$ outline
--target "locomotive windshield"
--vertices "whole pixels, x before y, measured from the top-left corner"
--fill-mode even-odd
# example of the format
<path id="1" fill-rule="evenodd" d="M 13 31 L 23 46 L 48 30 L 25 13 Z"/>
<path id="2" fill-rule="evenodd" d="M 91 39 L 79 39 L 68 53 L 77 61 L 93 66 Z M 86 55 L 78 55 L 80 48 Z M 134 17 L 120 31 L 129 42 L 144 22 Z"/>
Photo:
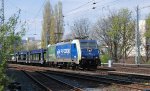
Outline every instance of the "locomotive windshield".
<path id="1" fill-rule="evenodd" d="M 95 42 L 90 42 L 86 41 L 88 42 L 80 42 L 81 49 L 82 48 L 97 48 L 97 43 Z"/>

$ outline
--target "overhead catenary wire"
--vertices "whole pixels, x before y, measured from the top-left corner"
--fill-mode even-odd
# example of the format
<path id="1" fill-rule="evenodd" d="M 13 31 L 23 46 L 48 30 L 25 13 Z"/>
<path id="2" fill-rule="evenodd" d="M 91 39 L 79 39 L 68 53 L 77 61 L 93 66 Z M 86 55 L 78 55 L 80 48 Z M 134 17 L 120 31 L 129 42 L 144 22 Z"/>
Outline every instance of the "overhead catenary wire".
<path id="1" fill-rule="evenodd" d="M 91 7 L 88 7 L 88 8 L 84 8 L 85 6 L 94 5 L 91 2 L 93 2 L 93 0 L 90 2 L 87 3 L 86 5 L 84 5 L 84 7 L 82 6 L 82 8 L 80 8 L 78 7 L 78 8 L 72 9 L 73 11 L 69 12 L 68 13 L 64 15 L 64 17 L 67 17 L 73 14 L 76 14 L 81 12 L 82 13 L 84 11 L 84 12 L 91 9 Z M 81 11 L 83 11 L 81 12 Z M 90 3 L 91 3 L 91 4 Z"/>
<path id="2" fill-rule="evenodd" d="M 140 6 L 139 10 L 142 9 L 146 8 L 150 8 L 150 5 L 147 6 L 141 7 Z"/>
<path id="3" fill-rule="evenodd" d="M 66 17 L 67 17 L 73 14 L 75 14 L 81 11 L 86 11 L 92 8 L 86 8 L 86 7 L 91 5 L 93 7 L 92 5 L 94 5 L 102 1 L 102 0 L 97 2 L 94 0 L 92 0 L 88 2 L 74 9 L 73 9 L 69 12 L 68 12 L 63 16 Z M 105 0 L 103 0 L 103 1 L 104 1 Z"/>
<path id="4" fill-rule="evenodd" d="M 47 0 L 44 0 L 43 4 L 42 5 L 39 9 L 34 18 L 34 19 L 38 17 L 38 16 L 45 4 Z"/>
<path id="5" fill-rule="evenodd" d="M 95 10 L 99 10 L 99 8 L 102 8 L 101 10 L 103 11 L 103 8 L 107 6 L 108 7 L 108 4 L 111 4 L 111 5 L 109 5 L 109 6 L 112 6 L 116 4 L 112 4 L 113 3 L 117 2 L 118 0 L 114 0 L 110 2 L 105 2 L 106 3 L 98 4 L 99 3 L 105 0 L 101 0 L 101 1 L 96 1 L 97 2 L 93 1 L 93 3 L 90 4 L 91 5 L 91 7 L 89 7 L 83 10 L 82 10 L 82 12 L 81 11 L 80 12 L 79 11 L 72 14 L 63 17 L 67 17 L 66 19 L 68 19 L 68 17 L 72 17 L 75 20 L 76 18 L 79 18 L 80 16 L 83 17 L 83 15 L 88 14 L 89 15 L 89 12 L 94 12 Z M 97 7 L 95 9 L 92 9 L 92 7 Z M 93 4 L 95 2 L 96 4 Z M 93 14 L 93 13 L 90 13 L 90 14 Z M 69 23 L 66 24 L 69 25 Z M 97 5 L 95 6 L 95 5 Z M 99 5 L 99 7 L 98 6 Z M 81 14 L 83 14 L 81 15 Z M 72 15 L 74 15 L 72 16 Z M 98 4 L 98 5 L 97 4 Z M 94 10 L 94 11 L 93 11 Z M 80 13 L 80 14 L 79 14 Z M 87 17 L 87 16 L 86 16 Z"/>
<path id="6" fill-rule="evenodd" d="M 79 10 L 84 7 L 91 3 L 93 4 L 90 5 L 93 5 L 99 3 L 103 1 L 104 1 L 106 0 L 101 0 L 96 2 L 95 0 L 92 0 L 84 4 L 79 6 L 79 7 L 73 9 L 66 13 L 68 14 L 76 11 L 77 10 Z M 94 3 L 92 3 L 92 2 L 93 2 Z"/>
<path id="7" fill-rule="evenodd" d="M 106 10 L 111 11 L 109 9 L 110 7 L 115 5 L 116 3 L 116 2 L 120 0 L 113 0 L 114 1 L 107 2 L 103 4 L 100 6 L 99 5 L 95 6 L 96 8 L 94 9 L 99 11 L 99 9 L 101 9 L 103 13 L 104 9 L 108 9 Z M 114 2 L 115 4 L 113 4 Z M 109 5 L 110 4 L 112 5 Z M 104 16 L 104 13 L 103 14 Z"/>
<path id="8" fill-rule="evenodd" d="M 92 0 L 88 2 L 77 7 L 73 9 L 66 13 L 68 14 L 80 9 L 85 6 L 94 1 Z"/>
<path id="9" fill-rule="evenodd" d="M 40 13 L 44 6 L 47 0 L 44 0 L 44 1 L 41 6 L 38 10 L 38 11 L 34 17 L 33 20 L 34 18 L 34 22 L 35 26 L 34 24 L 35 28 L 35 32 L 34 35 L 38 35 L 36 33 L 36 26 L 37 22 L 36 24 L 36 19 Z"/>
<path id="10" fill-rule="evenodd" d="M 95 4 L 101 3 L 100 2 L 104 1 L 104 0 L 101 0 L 101 1 L 93 1 L 93 3 L 90 4 L 91 5 L 91 7 L 89 7 L 83 10 L 82 10 L 82 12 L 80 12 L 79 11 L 74 13 L 73 19 L 76 19 L 77 16 L 79 18 L 79 16 L 81 16 L 81 14 L 83 15 L 83 14 L 86 14 L 90 12 L 93 10 L 92 7 L 94 7 L 95 6 Z M 113 3 L 114 1 L 111 1 L 111 2 L 106 2 L 106 3 L 104 3 L 105 5 L 101 4 L 102 6 L 99 7 L 101 7 L 104 8 L 104 6 L 106 6 L 106 4 Z M 72 17 L 71 15 L 73 14 L 71 14 L 63 17 L 67 17 L 66 19 L 68 19 L 68 17 Z M 117 0 L 115 0 L 115 3 Z M 82 13 L 79 15 L 79 13 Z M 69 25 L 69 23 L 66 24 Z M 77 14 L 76 16 L 75 14 Z M 98 9 L 96 8 L 96 9 Z M 93 3 L 94 3 L 94 4 Z M 96 6 L 97 7 L 97 6 Z M 103 9 L 102 9 L 103 10 Z M 84 13 L 83 12 L 84 12 Z"/>
<path id="11" fill-rule="evenodd" d="M 43 8 L 45 3 L 47 0 L 41 0 L 41 5 L 38 10 L 36 14 L 35 13 L 35 17 L 34 15 L 31 21 L 31 19 L 27 20 L 29 19 L 25 19 L 27 26 L 29 26 L 29 23 L 34 24 L 35 30 L 34 34 L 32 35 L 37 35 L 36 32 L 36 26 L 37 22 L 36 19 L 40 13 L 42 9 Z M 26 13 L 24 14 L 32 14 L 32 13 L 26 10 L 19 7 L 12 2 L 10 1 L 12 0 L 8 0 L 9 3 L 14 7 L 24 12 Z M 27 27 L 28 29 L 29 31 L 29 27 Z"/>
<path id="12" fill-rule="evenodd" d="M 90 4 L 91 5 L 91 7 L 89 7 L 81 10 L 81 8 L 76 9 L 76 12 L 73 11 L 72 12 L 75 12 L 70 14 L 68 13 L 63 16 L 66 17 L 73 15 L 73 14 L 77 14 L 81 12 L 81 13 L 87 11 L 89 12 L 92 11 L 92 9 L 97 9 L 101 7 L 101 8 L 104 8 L 106 5 L 117 2 L 118 0 L 115 0 L 110 2 L 106 2 L 106 3 L 100 5 L 100 6 L 97 5 L 97 6 L 92 6 L 94 5 L 97 4 L 103 1 L 102 0 L 101 1 L 95 2 L 95 1 L 91 1 L 91 2 L 94 2 Z M 109 6 L 113 6 L 114 4 L 113 5 L 109 5 Z M 93 4 L 95 2 L 95 4 Z M 95 8 L 92 8 L 95 7 Z M 81 11 L 83 11 L 81 12 Z M 104 1 L 104 0 L 103 0 Z M 88 3 L 89 4 L 89 3 Z M 78 10 L 78 11 L 77 10 Z M 80 11 L 80 12 L 79 12 Z M 87 13 L 87 12 L 86 12 Z"/>
<path id="13" fill-rule="evenodd" d="M 26 11 L 28 10 L 22 9 L 15 4 L 10 0 L 7 0 L 7 2 L 17 9 L 18 9 L 26 13 L 31 14 L 31 12 Z"/>

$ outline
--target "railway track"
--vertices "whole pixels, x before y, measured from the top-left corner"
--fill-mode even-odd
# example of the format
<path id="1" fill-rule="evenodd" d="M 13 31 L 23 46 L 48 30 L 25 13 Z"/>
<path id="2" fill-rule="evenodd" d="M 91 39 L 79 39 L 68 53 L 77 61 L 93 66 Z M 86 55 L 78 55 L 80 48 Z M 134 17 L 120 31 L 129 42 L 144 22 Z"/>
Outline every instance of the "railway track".
<path id="1" fill-rule="evenodd" d="M 122 87 L 124 90 L 124 88 L 133 89 L 135 91 L 142 91 L 146 89 L 150 89 L 150 86 L 146 84 L 140 84 L 140 81 L 135 81 L 131 79 L 134 79 L 134 76 L 128 77 L 124 76 L 120 76 L 116 77 L 118 76 L 104 75 L 100 75 L 88 74 L 89 72 L 85 74 L 84 73 L 84 72 L 79 72 L 75 71 L 71 72 L 69 70 L 64 72 L 61 72 L 64 70 L 60 71 L 57 71 L 62 69 L 53 70 L 49 70 L 46 68 L 42 68 L 44 70 L 41 70 L 41 68 L 38 68 L 41 71 L 47 71 L 44 73 L 38 72 L 38 74 L 41 74 L 40 77 L 42 74 L 43 78 L 48 76 L 48 74 L 52 74 L 61 76 L 65 76 L 79 79 L 85 79 L 83 80 L 98 82 L 102 84 L 114 85 L 118 87 L 116 88 Z M 31 69 L 35 71 L 37 71 L 37 67 L 36 69 L 36 67 L 30 67 L 32 68 L 28 67 L 27 68 L 25 67 L 21 67 L 22 70 L 31 70 Z M 78 90 L 79 90 L 79 91 L 83 89 L 81 89 L 75 86 L 70 89 Z M 50 91 L 51 90 L 47 90 L 44 86 L 40 85 L 40 87 L 44 89 L 45 88 L 46 91 Z M 64 81 L 61 81 L 61 84 L 63 84 L 62 82 Z M 128 91 L 132 91 L 130 90 L 125 90 Z M 53 80 L 57 80 L 56 78 Z M 33 79 L 35 77 L 34 75 Z M 29 74 L 31 75 L 30 72 Z M 41 83 L 40 80 L 39 82 Z M 118 91 L 120 90 L 115 90 Z"/>
<path id="2" fill-rule="evenodd" d="M 150 64 L 134 64 L 120 63 L 113 63 L 113 65 L 111 66 L 116 67 L 126 67 L 139 68 L 150 68 Z M 103 63 L 102 65 L 103 67 L 107 67 L 108 65 L 108 63 Z M 100 65 L 99 67 L 101 67 Z"/>
<path id="3" fill-rule="evenodd" d="M 71 90 L 78 91 L 82 91 L 82 89 L 73 85 L 72 85 L 61 80 L 57 79 L 54 77 L 50 76 L 45 73 L 37 71 L 39 73 L 46 77 L 47 77 L 54 80 L 58 82 L 66 85 L 70 87 L 71 88 L 73 89 Z"/>
<path id="4" fill-rule="evenodd" d="M 65 76 L 77 78 L 82 79 L 90 80 L 91 81 L 95 81 L 107 84 L 114 83 L 119 83 L 130 84 L 133 82 L 131 81 L 126 80 L 128 79 L 123 79 L 119 78 L 121 79 L 117 78 L 113 78 L 106 76 L 101 76 L 97 75 L 99 76 L 92 75 L 88 75 L 80 74 L 72 73 L 60 72 L 52 71 L 48 70 L 47 73 L 52 74 Z"/>
<path id="5" fill-rule="evenodd" d="M 150 87 L 149 85 L 141 84 L 137 82 L 133 82 L 131 79 L 118 77 L 105 76 L 104 78 L 104 76 L 100 77 L 101 76 L 92 76 L 88 75 L 90 76 L 78 74 L 72 74 L 60 72 L 55 72 L 49 71 L 46 73 L 52 74 L 65 76 L 70 77 L 81 79 L 90 80 L 88 81 L 93 81 L 106 84 L 111 85 L 113 85 L 111 84 L 118 86 L 116 87 L 121 87 L 135 90 L 136 91 L 143 91 L 145 89 L 149 89 Z"/>
<path id="6" fill-rule="evenodd" d="M 30 72 L 25 71 L 21 70 L 29 77 L 37 84 L 38 84 L 38 85 L 42 90 L 47 91 L 54 91 L 60 89 L 58 90 L 62 89 L 60 90 L 71 91 L 69 90 L 76 91 L 82 91 L 82 89 L 81 89 L 69 84 L 62 81 L 49 76 L 41 72 L 30 73 Z"/>

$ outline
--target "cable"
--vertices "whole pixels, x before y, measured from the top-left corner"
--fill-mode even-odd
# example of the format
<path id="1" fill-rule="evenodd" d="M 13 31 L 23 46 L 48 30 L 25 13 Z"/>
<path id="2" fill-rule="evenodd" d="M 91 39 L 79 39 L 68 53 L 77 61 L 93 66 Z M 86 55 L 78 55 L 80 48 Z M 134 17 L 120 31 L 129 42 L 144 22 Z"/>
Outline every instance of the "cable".
<path id="1" fill-rule="evenodd" d="M 150 5 L 146 6 L 140 8 L 138 9 L 150 8 Z"/>
<path id="2" fill-rule="evenodd" d="M 96 8 L 103 7 L 107 4 L 114 3 L 118 1 L 119 0 L 115 0 L 110 2 L 105 3 L 101 6 L 100 6 Z M 111 5 L 112 6 L 115 4 Z"/>
<path id="3" fill-rule="evenodd" d="M 9 0 L 7 0 L 11 5 L 20 10 L 25 12 L 26 14 L 27 12 L 27 11 L 23 9 L 22 9 L 17 6 L 12 2 Z"/>
<path id="4" fill-rule="evenodd" d="M 79 10 L 83 7 L 87 5 L 92 2 L 94 1 L 92 0 L 78 7 L 73 9 L 68 12 L 67 13 L 65 16 L 71 13 L 77 11 L 75 10 Z"/>
<path id="5" fill-rule="evenodd" d="M 40 12 L 44 6 L 46 2 L 46 0 L 44 0 L 43 4 L 42 5 L 39 9 L 37 13 L 36 14 L 34 19 L 37 18 Z"/>
<path id="6" fill-rule="evenodd" d="M 92 2 L 94 3 L 92 4 L 96 4 L 102 2 L 100 1 L 105 1 L 103 0 L 96 2 L 94 1 L 96 0 L 92 0 L 76 8 L 71 10 L 68 12 L 66 13 L 68 14 L 73 12 L 83 7 Z"/>
<path id="7" fill-rule="evenodd" d="M 119 0 L 115 0 L 110 2 L 105 3 L 101 6 L 98 7 L 102 7 L 102 8 L 107 4 L 113 3 L 118 1 Z M 84 9 L 84 11 L 87 11 L 88 10 L 88 13 L 91 9 L 92 11 L 92 8 L 88 8 L 88 9 Z M 67 17 L 71 15 L 73 14 L 70 14 L 66 14 L 65 17 Z M 100 3 L 101 1 L 97 2 L 95 3 Z M 96 7 L 93 9 L 97 9 L 97 5 Z M 77 12 L 72 13 L 75 14 L 73 13 L 78 13 L 79 11 Z M 111 6 L 113 6 L 112 4 Z M 93 4 L 92 3 L 92 5 L 93 5 Z"/>
<path id="8" fill-rule="evenodd" d="M 44 6 L 46 2 L 46 0 L 44 0 L 43 4 L 42 5 L 39 9 L 34 18 L 33 18 L 35 22 L 34 25 L 35 23 L 34 28 L 35 26 L 35 31 L 34 35 L 36 35 L 36 26 L 37 22 L 36 24 L 36 19 Z"/>

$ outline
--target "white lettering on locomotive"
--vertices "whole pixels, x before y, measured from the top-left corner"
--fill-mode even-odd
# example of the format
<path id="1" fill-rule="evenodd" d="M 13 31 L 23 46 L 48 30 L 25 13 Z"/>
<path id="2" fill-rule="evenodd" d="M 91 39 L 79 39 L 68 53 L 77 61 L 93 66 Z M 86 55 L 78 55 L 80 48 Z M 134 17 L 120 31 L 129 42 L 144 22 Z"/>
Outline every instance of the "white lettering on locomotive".
<path id="1" fill-rule="evenodd" d="M 70 54 L 70 49 L 61 49 L 59 50 L 58 48 L 57 53 L 57 55 L 61 53 L 64 54 Z"/>

